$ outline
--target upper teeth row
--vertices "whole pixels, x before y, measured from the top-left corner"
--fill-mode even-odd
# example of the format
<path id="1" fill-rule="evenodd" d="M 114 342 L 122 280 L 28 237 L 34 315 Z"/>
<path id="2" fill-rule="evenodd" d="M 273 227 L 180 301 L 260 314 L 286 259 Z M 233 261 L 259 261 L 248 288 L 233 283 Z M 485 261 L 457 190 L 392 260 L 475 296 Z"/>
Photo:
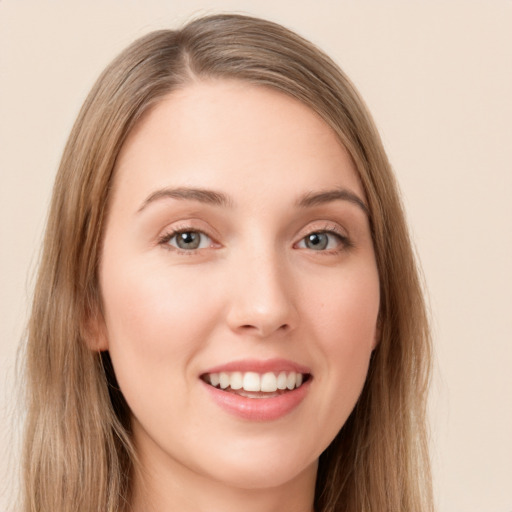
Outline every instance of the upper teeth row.
<path id="1" fill-rule="evenodd" d="M 215 387 L 220 386 L 221 390 L 229 387 L 234 390 L 243 389 L 246 391 L 259 392 L 273 392 L 287 389 L 292 390 L 302 384 L 303 380 L 303 375 L 294 371 L 290 372 L 283 371 L 276 375 L 272 372 L 268 372 L 261 375 L 255 372 L 227 372 L 213 373 L 209 374 L 209 380 L 211 385 Z"/>

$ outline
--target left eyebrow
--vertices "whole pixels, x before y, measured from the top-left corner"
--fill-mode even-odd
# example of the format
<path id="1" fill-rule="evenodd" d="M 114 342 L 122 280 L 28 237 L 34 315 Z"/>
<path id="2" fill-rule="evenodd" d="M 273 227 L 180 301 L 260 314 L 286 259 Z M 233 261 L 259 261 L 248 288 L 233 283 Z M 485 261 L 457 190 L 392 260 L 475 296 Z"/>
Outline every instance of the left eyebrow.
<path id="1" fill-rule="evenodd" d="M 363 210 L 363 212 L 369 217 L 369 209 L 363 200 L 356 194 L 347 189 L 342 188 L 318 192 L 310 192 L 300 197 L 296 203 L 299 208 L 304 208 L 316 206 L 340 200 L 349 202 L 356 205 Z"/>

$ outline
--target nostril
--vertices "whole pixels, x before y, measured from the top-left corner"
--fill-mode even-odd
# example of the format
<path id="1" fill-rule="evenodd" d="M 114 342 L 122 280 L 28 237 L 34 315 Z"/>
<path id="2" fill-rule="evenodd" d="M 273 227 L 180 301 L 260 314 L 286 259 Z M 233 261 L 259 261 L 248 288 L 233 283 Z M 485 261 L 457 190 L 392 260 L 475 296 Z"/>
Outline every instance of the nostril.
<path id="1" fill-rule="evenodd" d="M 239 326 L 239 329 L 248 333 L 254 333 L 262 336 L 266 336 L 279 332 L 284 333 L 288 332 L 291 328 L 290 324 L 286 323 L 281 325 L 276 328 L 272 324 L 257 326 L 259 325 L 246 324 Z"/>
<path id="2" fill-rule="evenodd" d="M 257 330 L 256 326 L 248 324 L 240 326 L 241 331 L 242 330 L 247 330 L 245 331 L 252 330 Z"/>

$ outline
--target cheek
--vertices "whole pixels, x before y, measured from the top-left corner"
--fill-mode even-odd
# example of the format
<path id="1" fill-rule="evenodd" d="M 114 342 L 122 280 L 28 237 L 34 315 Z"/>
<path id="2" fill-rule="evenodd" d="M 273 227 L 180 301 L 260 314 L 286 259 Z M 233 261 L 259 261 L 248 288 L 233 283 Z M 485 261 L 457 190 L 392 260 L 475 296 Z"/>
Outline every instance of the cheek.
<path id="1" fill-rule="evenodd" d="M 345 420 L 355 403 L 362 389 L 367 373 L 369 361 L 377 336 L 377 324 L 380 296 L 378 275 L 375 267 L 367 266 L 360 270 L 340 275 L 340 279 L 332 279 L 310 290 L 310 307 L 304 309 L 309 317 L 309 324 L 318 343 L 322 358 L 321 364 L 322 370 L 317 377 L 328 387 L 331 401 L 336 402 L 336 410 L 340 411 L 341 423 Z"/>
<path id="2" fill-rule="evenodd" d="M 197 279 L 185 272 L 173 272 L 169 269 L 161 268 L 156 269 L 151 265 L 135 265 L 131 266 L 124 265 L 105 267 L 103 272 L 102 289 L 108 337 L 108 346 L 119 380 L 129 373 L 132 380 L 137 376 L 141 384 L 145 381 L 155 382 L 159 375 L 169 380 L 170 365 L 175 366 L 172 370 L 175 376 L 183 378 L 184 365 L 180 364 L 189 359 L 201 348 L 213 326 L 217 317 L 216 302 L 209 291 L 213 288 L 205 286 L 204 290 L 197 290 Z"/>
<path id="3" fill-rule="evenodd" d="M 339 276 L 333 276 L 329 279 L 309 287 L 310 307 L 303 310 L 312 312 L 311 324 L 324 333 L 319 338 L 324 340 L 331 351 L 342 350 L 366 351 L 374 347 L 380 298 L 379 280 L 376 267 L 367 265 L 349 272 L 340 271 Z"/>

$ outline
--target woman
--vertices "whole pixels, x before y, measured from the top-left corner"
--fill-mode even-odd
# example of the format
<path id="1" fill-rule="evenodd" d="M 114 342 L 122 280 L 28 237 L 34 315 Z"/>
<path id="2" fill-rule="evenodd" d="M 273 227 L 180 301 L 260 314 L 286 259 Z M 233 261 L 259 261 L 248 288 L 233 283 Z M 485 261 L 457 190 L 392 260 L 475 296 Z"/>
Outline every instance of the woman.
<path id="1" fill-rule="evenodd" d="M 430 356 L 429 332 L 421 290 L 395 182 L 374 125 L 354 87 L 331 60 L 305 40 L 272 22 L 240 16 L 221 15 L 198 19 L 178 31 L 157 31 L 132 44 L 104 71 L 85 102 L 66 147 L 56 181 L 30 325 L 27 351 L 29 408 L 25 444 L 24 510 L 78 510 L 82 511 L 201 510 L 391 511 L 432 510 L 425 428 L 425 404 Z"/>

